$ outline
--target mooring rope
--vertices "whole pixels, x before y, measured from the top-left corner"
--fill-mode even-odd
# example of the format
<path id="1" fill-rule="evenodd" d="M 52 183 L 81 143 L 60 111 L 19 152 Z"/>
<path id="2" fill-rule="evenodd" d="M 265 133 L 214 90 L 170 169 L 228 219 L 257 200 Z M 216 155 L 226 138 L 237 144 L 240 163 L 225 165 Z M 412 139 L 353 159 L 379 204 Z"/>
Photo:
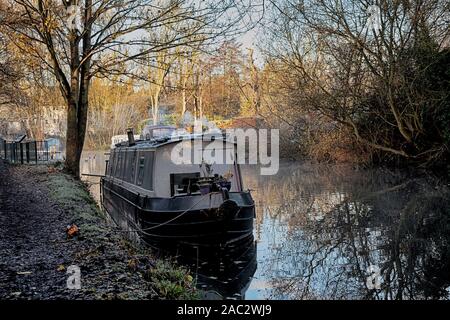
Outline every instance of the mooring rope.
<path id="1" fill-rule="evenodd" d="M 197 205 L 204 199 L 204 197 L 211 195 L 209 194 L 205 194 L 207 195 L 202 195 L 200 199 L 193 205 L 189 208 L 184 211 L 177 216 L 169 220 L 155 226 L 143 229 L 139 227 L 136 223 L 136 222 L 129 218 L 126 214 L 122 215 L 133 225 L 136 230 L 117 230 L 115 231 L 122 232 L 140 232 L 145 235 L 152 236 L 156 236 L 155 234 L 151 234 L 145 231 L 147 231 L 152 230 L 172 222 L 180 218 L 195 207 Z"/>
<path id="2" fill-rule="evenodd" d="M 200 199 L 193 205 L 189 208 L 177 216 L 172 219 L 169 220 L 155 226 L 147 228 L 141 229 L 141 231 L 147 231 L 152 230 L 170 223 L 180 218 L 195 207 L 196 206 L 202 201 L 204 197 L 210 195 L 208 194 L 204 195 L 202 195 Z"/>

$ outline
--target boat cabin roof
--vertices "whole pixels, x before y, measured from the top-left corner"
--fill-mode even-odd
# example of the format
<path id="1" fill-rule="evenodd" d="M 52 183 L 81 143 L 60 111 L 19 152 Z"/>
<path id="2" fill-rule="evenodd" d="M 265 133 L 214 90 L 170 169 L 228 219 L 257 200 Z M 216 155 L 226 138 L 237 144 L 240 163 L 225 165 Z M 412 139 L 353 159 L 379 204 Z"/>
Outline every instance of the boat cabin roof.
<path id="1" fill-rule="evenodd" d="M 130 146 L 128 141 L 120 143 L 112 150 L 105 174 L 106 178 L 114 181 L 142 195 L 148 195 L 154 197 L 170 197 L 198 192 L 195 188 L 197 182 L 205 173 L 201 165 L 194 163 L 178 164 L 171 161 L 171 152 L 166 152 L 176 144 L 197 140 L 203 142 L 223 141 L 224 147 L 231 149 L 237 145 L 233 141 L 227 140 L 226 135 L 218 134 L 191 134 L 185 135 L 151 139 L 147 140 L 138 140 Z M 212 163 L 211 168 L 213 173 L 219 177 L 230 175 L 231 191 L 243 191 L 242 183 L 237 162 L 231 164 L 225 163 Z"/>
<path id="2" fill-rule="evenodd" d="M 154 148 L 156 149 L 160 147 L 179 142 L 186 141 L 200 140 L 208 142 L 209 141 L 223 141 L 227 143 L 236 144 L 235 141 L 229 140 L 225 134 L 219 134 L 216 133 L 212 134 L 192 134 L 163 137 L 155 138 L 147 140 L 136 140 L 134 145 L 129 145 L 129 142 L 127 141 L 116 144 L 116 148 L 142 149 Z"/>

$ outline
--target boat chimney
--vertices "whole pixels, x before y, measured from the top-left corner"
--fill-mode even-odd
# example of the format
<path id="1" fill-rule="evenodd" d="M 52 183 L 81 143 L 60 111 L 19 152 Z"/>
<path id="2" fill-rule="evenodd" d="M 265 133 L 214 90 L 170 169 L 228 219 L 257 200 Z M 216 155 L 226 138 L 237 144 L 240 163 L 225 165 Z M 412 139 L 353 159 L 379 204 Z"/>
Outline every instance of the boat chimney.
<path id="1" fill-rule="evenodd" d="M 136 144 L 134 138 L 134 133 L 132 128 L 128 128 L 130 129 L 127 129 L 128 143 L 129 146 L 134 146 Z"/>

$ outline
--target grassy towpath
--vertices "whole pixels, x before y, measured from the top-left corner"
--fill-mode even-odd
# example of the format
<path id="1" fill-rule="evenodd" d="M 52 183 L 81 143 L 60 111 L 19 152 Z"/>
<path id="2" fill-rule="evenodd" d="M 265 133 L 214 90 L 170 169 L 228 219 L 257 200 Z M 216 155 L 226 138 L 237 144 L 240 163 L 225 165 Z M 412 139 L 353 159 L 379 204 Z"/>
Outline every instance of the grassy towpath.
<path id="1" fill-rule="evenodd" d="M 148 250 L 134 248 L 113 225 L 109 223 L 90 195 L 84 184 L 52 166 L 14 166 L 3 163 L 0 159 L 0 299 L 189 299 L 198 297 L 191 277 L 187 271 L 167 261 L 154 258 Z M 70 266 L 77 266 L 81 272 L 81 289 L 68 289 L 67 280 L 70 276 Z M 69 239 L 66 226 L 74 224 L 79 227 L 79 234 Z"/>

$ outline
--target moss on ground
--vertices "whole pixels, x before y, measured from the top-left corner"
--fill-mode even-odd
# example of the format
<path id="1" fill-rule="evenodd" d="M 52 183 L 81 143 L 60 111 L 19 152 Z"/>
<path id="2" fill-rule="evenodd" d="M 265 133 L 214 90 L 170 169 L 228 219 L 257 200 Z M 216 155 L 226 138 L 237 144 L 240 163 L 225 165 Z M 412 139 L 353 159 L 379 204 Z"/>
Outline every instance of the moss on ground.
<path id="1" fill-rule="evenodd" d="M 72 223 L 76 224 L 83 232 L 83 236 L 93 236 L 106 231 L 105 216 L 93 199 L 84 183 L 75 179 L 69 175 L 58 171 L 49 175 L 46 183 L 50 191 L 51 198 L 61 206 L 64 210 L 72 215 Z"/>
<path id="2" fill-rule="evenodd" d="M 156 262 L 155 268 L 149 269 L 146 275 L 146 279 L 154 283 L 155 284 L 155 288 L 160 295 L 170 299 L 179 299 L 177 298 L 186 299 L 199 298 L 199 294 L 195 289 L 193 277 L 188 272 L 186 269 L 174 266 L 174 264 L 168 261 L 160 260 Z"/>
<path id="3" fill-rule="evenodd" d="M 70 215 L 68 220 L 79 227 L 82 239 L 92 240 L 97 246 L 110 246 L 120 251 L 119 257 L 126 257 L 126 263 L 116 263 L 107 260 L 104 264 L 109 264 L 112 270 L 116 272 L 137 272 L 142 274 L 141 280 L 149 283 L 150 290 L 155 293 L 153 298 L 166 299 L 198 299 L 199 295 L 192 277 L 187 269 L 167 260 L 158 259 L 153 256 L 149 249 L 136 247 L 123 237 L 120 232 L 115 232 L 112 226 L 108 224 L 105 214 L 98 206 L 88 190 L 87 185 L 58 169 L 53 167 L 49 167 L 42 172 L 47 174 L 44 183 L 48 189 L 51 198 L 65 213 Z M 101 257 L 104 253 L 94 250 L 79 254 L 79 258 L 90 259 L 108 259 L 112 257 Z M 125 291 L 117 294 L 114 298 L 125 299 L 132 298 Z M 110 297 L 98 297 L 107 300 Z"/>

